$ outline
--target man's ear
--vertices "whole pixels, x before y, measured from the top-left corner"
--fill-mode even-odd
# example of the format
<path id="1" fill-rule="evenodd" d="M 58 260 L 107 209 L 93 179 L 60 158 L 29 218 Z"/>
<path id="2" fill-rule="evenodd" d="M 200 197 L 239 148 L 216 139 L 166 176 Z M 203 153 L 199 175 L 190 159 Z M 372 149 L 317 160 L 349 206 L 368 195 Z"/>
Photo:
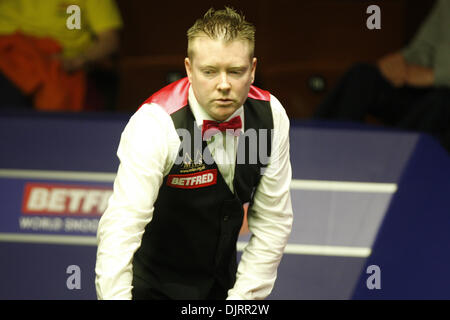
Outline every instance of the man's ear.
<path id="1" fill-rule="evenodd" d="M 192 67 L 190 59 L 187 56 L 184 61 L 185 69 L 186 69 L 186 73 L 188 77 L 190 84 L 192 81 L 191 82 L 192 72 Z"/>
<path id="2" fill-rule="evenodd" d="M 253 85 L 255 78 L 255 74 L 257 63 L 257 59 L 255 56 L 252 60 L 252 65 L 251 70 L 252 82 L 251 82 Z"/>

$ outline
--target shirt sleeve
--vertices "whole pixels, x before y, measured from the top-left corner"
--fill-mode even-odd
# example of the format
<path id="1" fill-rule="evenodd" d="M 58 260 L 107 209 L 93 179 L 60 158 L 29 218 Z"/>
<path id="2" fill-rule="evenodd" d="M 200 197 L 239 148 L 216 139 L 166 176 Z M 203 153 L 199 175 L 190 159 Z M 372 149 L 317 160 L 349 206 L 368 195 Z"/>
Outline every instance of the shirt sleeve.
<path id="1" fill-rule="evenodd" d="M 439 0 L 435 5 L 419 29 L 417 33 L 411 42 L 402 52 L 405 58 L 410 63 L 415 64 L 434 69 L 435 86 L 450 86 L 450 29 L 448 26 L 448 21 L 450 18 L 450 2 Z"/>
<path id="2" fill-rule="evenodd" d="M 152 218 L 156 198 L 165 173 L 170 166 L 168 159 L 170 144 L 177 140 L 170 139 L 172 133 L 169 129 L 171 124 L 169 116 L 161 109 L 152 105 L 145 105 L 133 115 L 123 131 L 119 145 L 117 154 L 120 160 L 120 164 L 114 183 L 114 189 L 107 208 L 101 218 L 98 226 L 97 237 L 98 245 L 96 267 L 96 278 L 95 282 L 98 299 L 131 299 L 132 279 L 132 261 L 134 253 L 140 245 L 145 228 Z"/>
<path id="3" fill-rule="evenodd" d="M 274 123 L 274 138 L 270 162 L 256 190 L 253 203 L 248 212 L 248 226 L 252 235 L 247 245 L 244 249 L 238 266 L 237 277 L 234 287 L 228 291 L 228 300 L 238 299 L 253 300 L 266 298 L 272 290 L 277 276 L 277 269 L 283 254 L 292 226 L 293 216 L 290 192 L 290 187 L 292 175 L 289 152 L 289 120 L 284 109 L 275 97 L 271 95 L 271 101 Z"/>
<path id="4" fill-rule="evenodd" d="M 122 28 L 123 24 L 119 8 L 117 6 L 115 0 L 90 0 L 86 2 L 87 10 L 86 14 L 89 24 L 90 28 L 97 34 L 107 30 L 118 29 Z"/>

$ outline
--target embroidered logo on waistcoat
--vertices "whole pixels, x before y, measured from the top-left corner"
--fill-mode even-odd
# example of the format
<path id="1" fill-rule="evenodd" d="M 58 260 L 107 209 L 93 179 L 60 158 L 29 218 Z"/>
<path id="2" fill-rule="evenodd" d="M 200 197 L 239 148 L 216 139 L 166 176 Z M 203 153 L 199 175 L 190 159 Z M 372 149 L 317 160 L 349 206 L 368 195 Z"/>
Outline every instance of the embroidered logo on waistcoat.
<path id="1" fill-rule="evenodd" d="M 186 173 L 205 170 L 206 168 L 205 164 L 203 162 L 203 158 L 202 154 L 198 149 L 194 161 L 191 158 L 188 153 L 185 153 L 182 166 L 181 165 L 180 173 Z"/>

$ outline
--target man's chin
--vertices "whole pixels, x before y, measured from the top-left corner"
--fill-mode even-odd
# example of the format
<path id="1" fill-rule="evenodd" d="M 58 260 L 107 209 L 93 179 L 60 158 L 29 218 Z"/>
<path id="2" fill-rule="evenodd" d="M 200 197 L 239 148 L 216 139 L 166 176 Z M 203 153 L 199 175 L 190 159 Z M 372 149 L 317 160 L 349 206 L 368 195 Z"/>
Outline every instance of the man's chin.
<path id="1" fill-rule="evenodd" d="M 233 114 L 237 109 L 232 105 L 228 106 L 217 106 L 215 109 L 213 114 L 211 114 L 212 117 L 218 121 L 223 121 L 225 120 Z"/>

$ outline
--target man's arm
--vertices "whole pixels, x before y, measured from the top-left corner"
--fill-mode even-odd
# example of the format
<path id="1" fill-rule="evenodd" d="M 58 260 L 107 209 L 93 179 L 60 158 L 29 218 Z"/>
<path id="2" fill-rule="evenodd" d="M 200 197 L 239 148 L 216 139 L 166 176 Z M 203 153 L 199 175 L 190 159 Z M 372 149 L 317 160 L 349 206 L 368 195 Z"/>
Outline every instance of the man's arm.
<path id="1" fill-rule="evenodd" d="M 154 205 L 167 166 L 168 152 L 170 145 L 170 117 L 159 107 L 152 105 L 144 105 L 130 120 L 122 134 L 117 154 L 121 162 L 114 184 L 114 192 L 109 201 L 108 206 L 100 221 L 97 234 L 98 246 L 96 266 L 96 286 L 98 299 L 131 299 L 132 279 L 132 263 L 133 255 L 140 245 L 145 226 L 152 220 Z"/>
<path id="2" fill-rule="evenodd" d="M 254 202 L 248 212 L 248 227 L 252 234 L 250 240 L 243 253 L 238 267 L 236 284 L 228 293 L 228 299 L 265 299 L 272 290 L 277 274 L 277 269 L 283 254 L 292 225 L 293 217 L 290 194 L 291 172 L 289 153 L 289 120 L 283 108 L 278 100 L 272 96 L 271 100 L 274 123 L 274 138 L 270 162 L 255 193 Z"/>
<path id="3" fill-rule="evenodd" d="M 387 81 L 388 80 L 394 87 L 400 87 L 404 85 L 407 77 L 407 65 L 402 53 L 398 52 L 394 52 L 396 53 L 389 54 L 383 57 L 377 61 L 377 65 L 381 73 Z"/>
<path id="4" fill-rule="evenodd" d="M 416 87 L 425 87 L 432 86 L 435 82 L 435 78 L 434 69 L 414 64 L 408 64 L 400 51 L 395 53 L 386 55 L 377 62 L 378 67 L 383 76 L 395 87 L 401 87 L 405 85 Z"/>
<path id="5" fill-rule="evenodd" d="M 63 66 L 67 72 L 75 71 L 83 68 L 89 64 L 99 62 L 109 57 L 116 52 L 119 46 L 119 31 L 122 27 L 123 23 L 119 8 L 114 0 L 103 0 L 99 1 L 86 1 L 83 11 L 83 28 L 89 28 L 92 32 L 94 37 L 93 42 L 81 55 L 71 58 L 67 58 L 61 57 Z"/>
<path id="6" fill-rule="evenodd" d="M 82 69 L 87 65 L 91 63 L 95 63 L 109 57 L 116 52 L 119 46 L 119 36 L 117 30 L 106 30 L 99 33 L 94 41 L 87 49 L 84 53 L 78 56 L 71 58 L 67 58 L 61 57 L 61 61 L 64 69 L 68 72 L 76 71 Z"/>
<path id="7" fill-rule="evenodd" d="M 412 86 L 417 86 L 421 87 L 428 86 L 450 86 L 450 28 L 447 26 L 450 18 L 450 1 L 446 1 L 438 0 L 426 19 L 422 24 L 419 30 L 412 41 L 402 52 L 405 59 L 409 65 L 406 83 Z"/>
<path id="8" fill-rule="evenodd" d="M 415 87 L 429 87 L 433 85 L 435 81 L 434 72 L 432 68 L 425 67 L 418 65 L 407 65 L 407 72 L 405 82 L 407 85 Z"/>

